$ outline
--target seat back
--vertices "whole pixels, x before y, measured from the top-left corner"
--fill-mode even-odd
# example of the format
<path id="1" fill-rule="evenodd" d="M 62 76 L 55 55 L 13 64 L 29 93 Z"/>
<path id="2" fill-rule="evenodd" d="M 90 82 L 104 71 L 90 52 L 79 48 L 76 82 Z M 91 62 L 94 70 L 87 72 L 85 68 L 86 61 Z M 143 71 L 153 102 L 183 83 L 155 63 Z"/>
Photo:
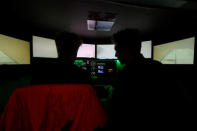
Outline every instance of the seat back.
<path id="1" fill-rule="evenodd" d="M 106 121 L 106 117 L 100 102 L 94 90 L 91 85 L 85 84 L 52 84 L 48 85 L 34 85 L 16 89 L 14 93 L 11 96 L 8 103 L 3 112 L 0 121 L 0 129 L 8 131 L 18 130 L 39 131 L 59 131 L 68 124 L 72 121 L 72 125 L 71 126 L 70 131 L 92 131 L 98 127 L 98 126 L 102 127 Z"/>

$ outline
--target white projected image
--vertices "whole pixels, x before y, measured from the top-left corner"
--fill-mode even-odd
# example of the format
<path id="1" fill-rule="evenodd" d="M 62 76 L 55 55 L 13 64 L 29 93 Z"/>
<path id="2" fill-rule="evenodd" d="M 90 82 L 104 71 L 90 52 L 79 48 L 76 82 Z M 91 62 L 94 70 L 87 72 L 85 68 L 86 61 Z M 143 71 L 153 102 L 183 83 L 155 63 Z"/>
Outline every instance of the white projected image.
<path id="1" fill-rule="evenodd" d="M 110 44 L 106 45 L 97 45 L 97 58 L 100 59 L 117 59 L 117 57 L 115 55 L 115 51 L 114 46 L 116 45 Z M 152 42 L 150 41 L 146 41 L 142 42 L 141 54 L 146 58 L 151 58 L 152 56 Z"/>
<path id="2" fill-rule="evenodd" d="M 191 38 L 190 38 L 182 40 L 172 42 L 160 45 L 154 46 L 154 60 L 157 60 L 164 64 L 193 64 L 194 58 L 194 48 L 195 38 L 193 37 Z"/>
<path id="3" fill-rule="evenodd" d="M 33 37 L 33 57 L 37 57 L 50 58 L 58 58 L 57 50 L 55 40 L 42 37 L 34 36 Z"/>
<path id="4" fill-rule="evenodd" d="M 100 59 L 117 59 L 116 55 L 115 57 L 115 52 L 114 45 L 113 44 L 110 44 L 106 45 L 97 45 L 97 58 Z"/>
<path id="5" fill-rule="evenodd" d="M 0 64 L 30 64 L 30 43 L 26 41 L 18 39 L 8 36 L 0 34 Z"/>
<path id="6" fill-rule="evenodd" d="M 80 58 L 95 58 L 95 45 L 93 44 L 82 44 L 79 48 L 77 53 L 77 57 Z"/>
<path id="7" fill-rule="evenodd" d="M 146 58 L 152 58 L 152 42 L 150 41 L 145 41 L 141 43 L 141 54 Z"/>

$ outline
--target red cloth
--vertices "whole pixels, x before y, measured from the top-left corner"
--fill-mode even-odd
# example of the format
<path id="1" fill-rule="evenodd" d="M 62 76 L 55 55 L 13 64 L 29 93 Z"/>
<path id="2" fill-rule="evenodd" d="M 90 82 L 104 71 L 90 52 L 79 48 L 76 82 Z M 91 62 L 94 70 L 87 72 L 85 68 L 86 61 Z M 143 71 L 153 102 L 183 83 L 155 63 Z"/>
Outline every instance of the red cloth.
<path id="1" fill-rule="evenodd" d="M 70 131 L 92 131 L 98 127 L 98 126 L 102 127 L 106 122 L 106 117 L 100 102 L 92 86 L 85 84 L 53 84 L 49 85 L 35 85 L 17 89 L 12 95 L 1 117 L 0 122 L 0 130 L 5 131 L 59 131 L 73 119 L 73 123 L 71 127 Z"/>

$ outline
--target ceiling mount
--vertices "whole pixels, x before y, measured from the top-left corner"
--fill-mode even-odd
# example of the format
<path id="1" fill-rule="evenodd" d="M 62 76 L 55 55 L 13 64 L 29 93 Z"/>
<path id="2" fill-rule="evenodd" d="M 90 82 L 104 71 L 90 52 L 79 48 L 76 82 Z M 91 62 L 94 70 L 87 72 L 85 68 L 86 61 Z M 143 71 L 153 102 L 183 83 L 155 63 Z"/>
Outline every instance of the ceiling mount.
<path id="1" fill-rule="evenodd" d="M 97 31 L 111 31 L 112 28 L 115 22 L 116 18 L 116 14 L 114 13 L 105 13 L 97 12 L 89 11 L 88 20 L 87 19 L 88 30 Z"/>

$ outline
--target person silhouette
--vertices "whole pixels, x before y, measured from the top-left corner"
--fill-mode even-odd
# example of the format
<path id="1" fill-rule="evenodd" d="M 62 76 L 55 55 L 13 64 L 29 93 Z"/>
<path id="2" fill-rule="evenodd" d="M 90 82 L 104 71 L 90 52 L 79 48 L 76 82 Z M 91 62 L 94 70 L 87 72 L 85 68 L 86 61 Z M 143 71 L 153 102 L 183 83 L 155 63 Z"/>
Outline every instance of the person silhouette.
<path id="1" fill-rule="evenodd" d="M 144 58 L 140 52 L 141 48 L 141 43 L 140 32 L 136 29 L 124 29 L 112 35 L 112 41 L 115 45 L 116 56 L 120 61 L 121 63 L 127 65 L 119 73 L 118 79 L 114 85 L 115 90 L 110 104 L 109 115 L 109 121 L 107 126 L 106 124 L 106 130 L 113 130 L 117 129 L 120 130 L 143 129 L 152 129 L 165 126 L 166 128 L 171 126 L 173 120 L 178 120 L 178 112 L 181 112 L 180 108 L 181 98 L 177 91 L 176 84 L 174 84 L 168 74 L 166 74 L 161 63 L 157 61 L 153 60 L 149 58 Z M 168 121 L 165 119 L 168 118 Z"/>
<path id="2" fill-rule="evenodd" d="M 137 85 L 138 85 L 138 88 L 135 89 L 144 88 L 145 85 L 141 82 L 145 81 L 144 82 L 148 80 L 149 82 L 146 83 L 150 83 L 150 78 L 149 80 L 150 72 L 152 72 L 152 74 L 156 73 L 156 68 L 161 67 L 162 64 L 160 62 L 153 60 L 149 58 L 144 58 L 142 54 L 140 53 L 141 49 L 141 40 L 139 32 L 137 29 L 124 29 L 126 30 L 122 30 L 116 33 L 112 36 L 112 41 L 115 45 L 116 56 L 122 64 L 125 64 L 125 66 L 121 72 L 119 74 L 119 79 L 118 79 L 116 84 L 115 87 L 117 90 L 123 90 L 124 86 L 125 87 L 129 87 L 132 83 L 132 86 Z M 127 88 L 130 89 L 134 89 L 132 88 Z"/>
<path id="3" fill-rule="evenodd" d="M 73 33 L 69 33 L 65 32 L 57 35 L 57 37 L 55 39 L 58 55 L 58 59 L 57 57 L 56 62 L 42 64 L 38 64 L 34 65 L 33 70 L 34 68 L 32 82 L 34 84 L 45 84 L 64 83 L 82 83 L 91 84 L 91 78 L 88 72 L 85 71 L 75 65 L 74 66 L 74 61 L 76 58 L 78 49 L 82 43 L 82 42 L 81 38 L 77 35 Z"/>

